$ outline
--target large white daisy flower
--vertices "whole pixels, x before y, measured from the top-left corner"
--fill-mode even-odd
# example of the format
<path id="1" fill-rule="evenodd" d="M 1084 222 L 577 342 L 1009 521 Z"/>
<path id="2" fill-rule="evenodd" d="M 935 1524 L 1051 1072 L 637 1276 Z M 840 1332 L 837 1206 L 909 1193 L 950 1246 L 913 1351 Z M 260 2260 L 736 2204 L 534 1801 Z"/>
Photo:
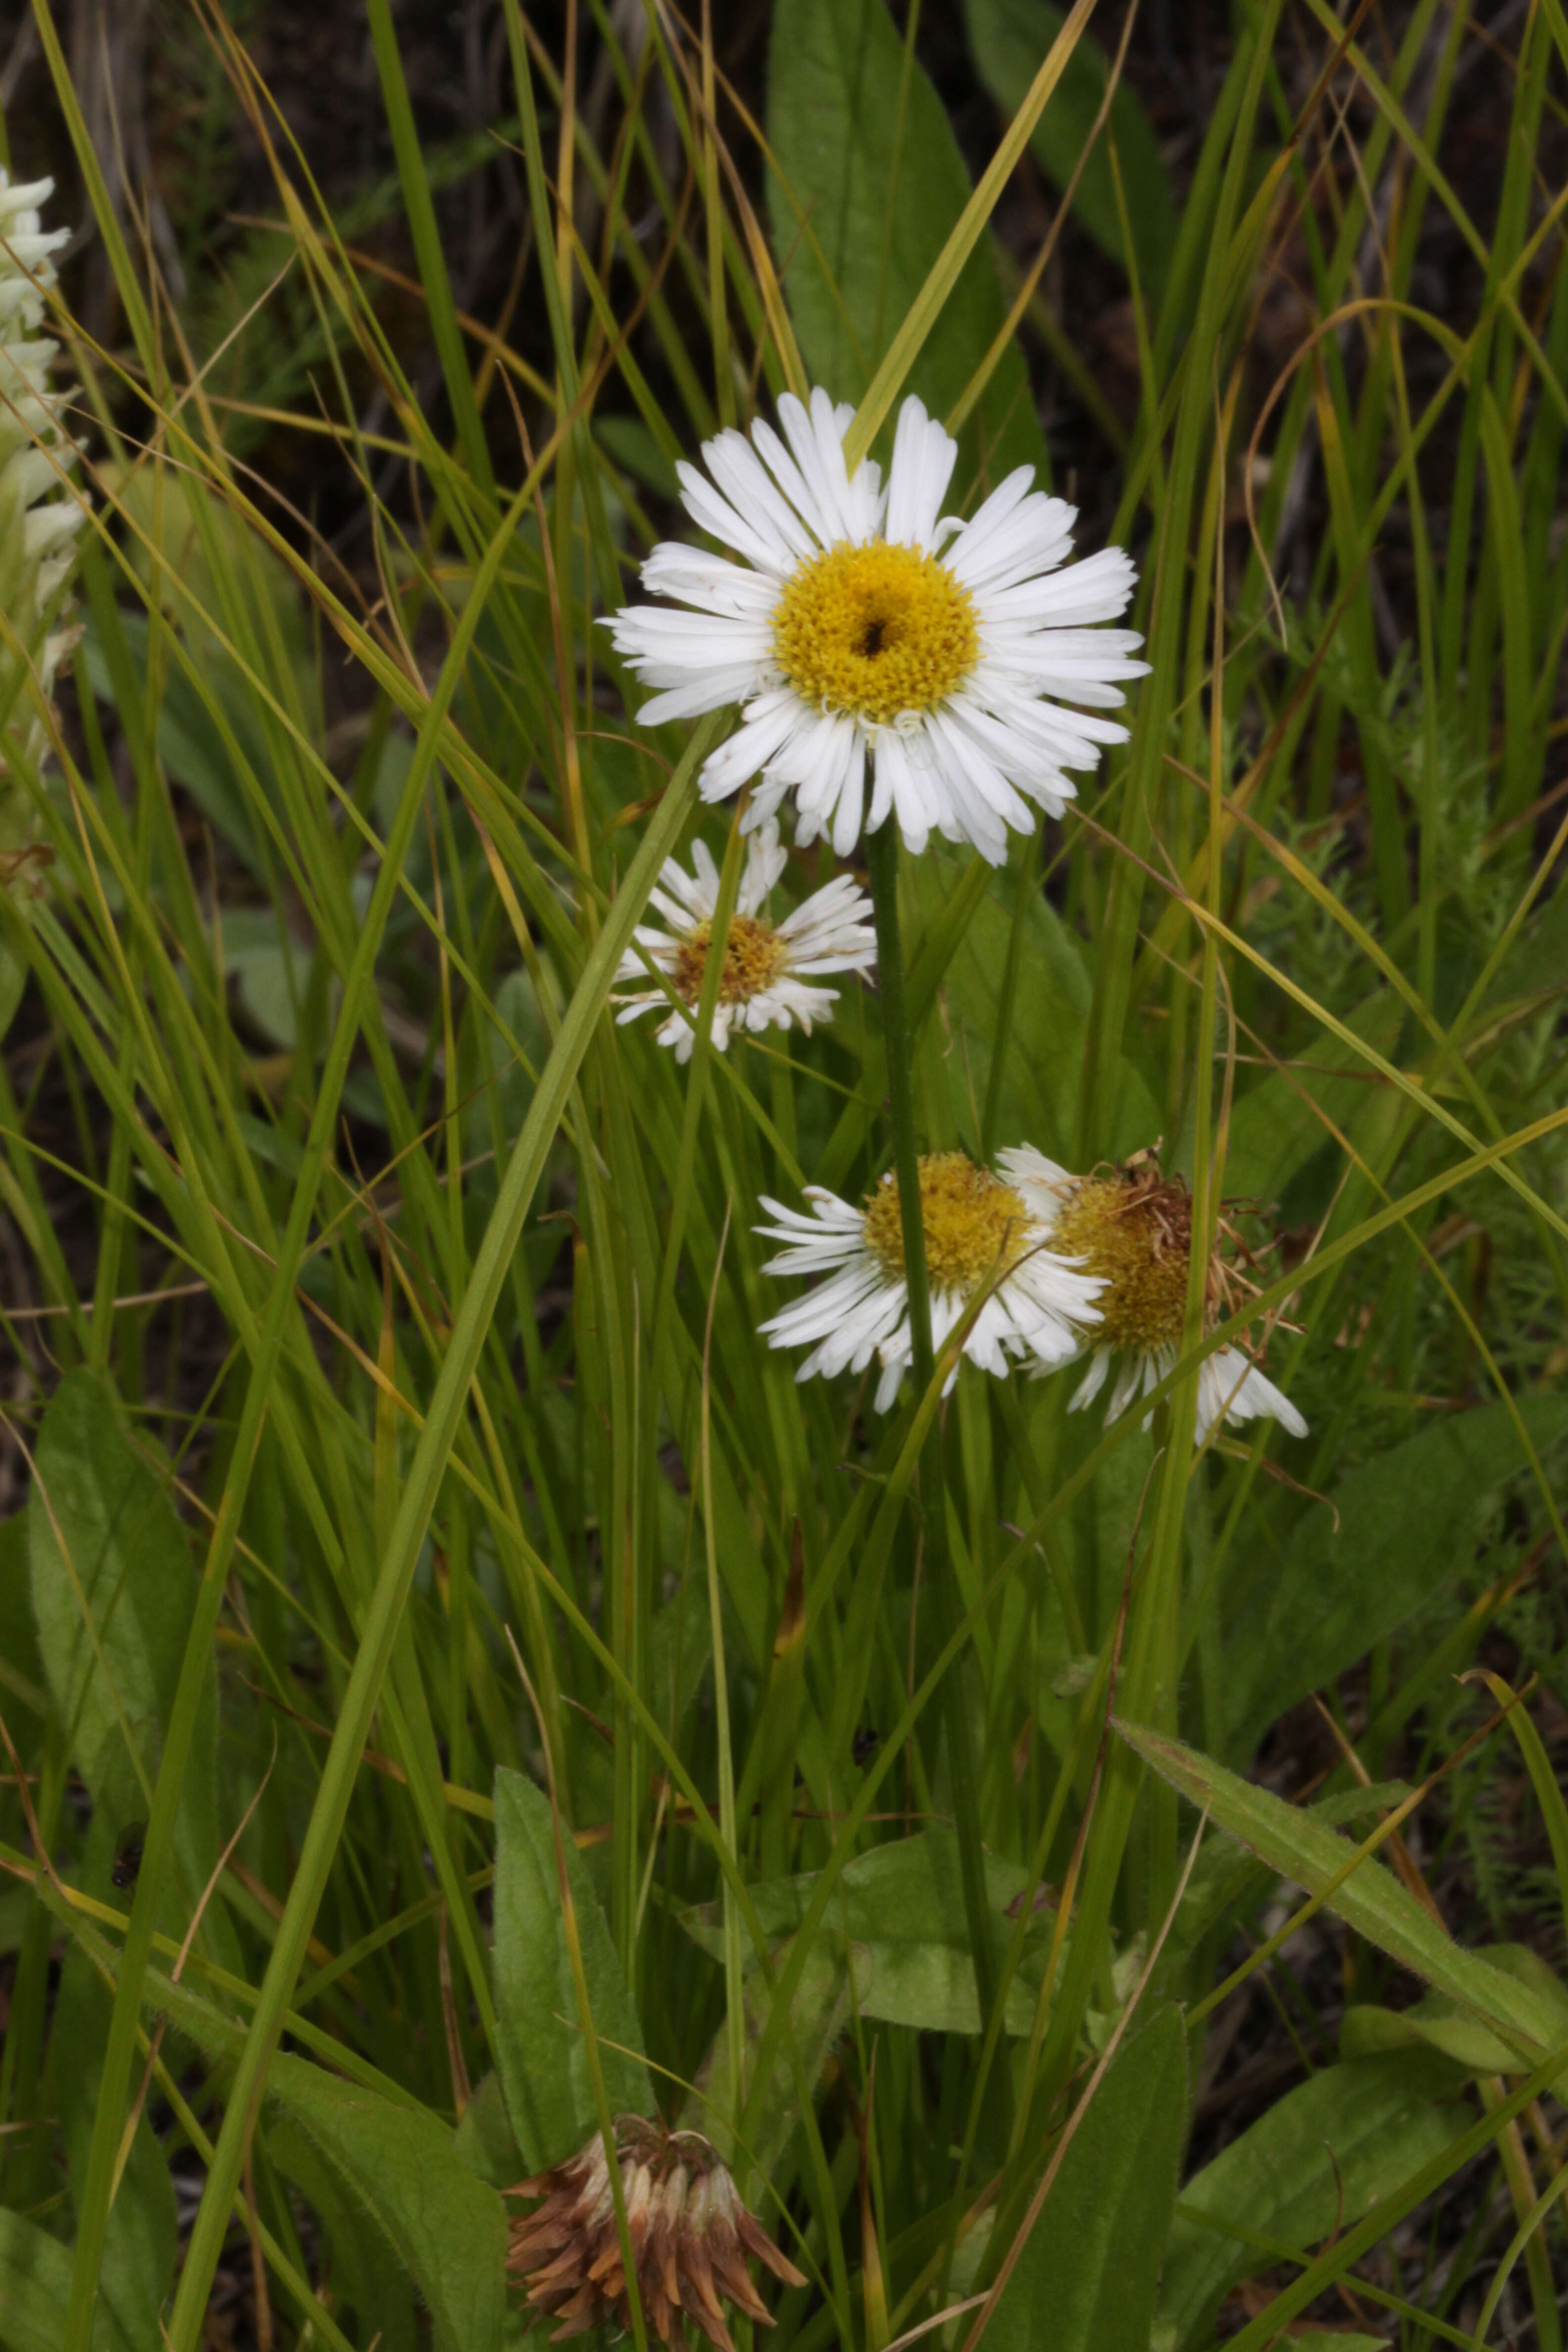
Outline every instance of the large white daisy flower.
<path id="1" fill-rule="evenodd" d="M 746 866 L 728 933 L 711 1035 L 715 1049 L 724 1051 L 731 1026 L 754 1032 L 798 1024 L 805 1032 L 829 1016 L 838 992 L 807 983 L 824 974 L 855 971 L 866 977 L 876 959 L 869 900 L 847 875 L 837 876 L 775 927 L 765 916 L 766 903 L 787 862 L 776 823 L 769 822 L 750 837 Z M 650 899 L 671 928 L 638 927 L 633 937 L 693 1015 L 700 996 L 719 894 L 720 874 L 709 849 L 700 840 L 693 845 L 691 876 L 673 858 L 666 861 Z M 695 1043 L 695 1020 L 674 1008 L 657 1035 L 684 1063 L 690 1059 Z M 646 989 L 637 996 L 617 998 L 621 1024 L 670 1000 L 665 990 Z M 616 980 L 647 980 L 647 963 L 634 949 L 622 959 Z"/>
<path id="2" fill-rule="evenodd" d="M 910 850 L 920 853 L 933 830 L 1003 863 L 1008 829 L 1033 831 L 1032 802 L 1056 816 L 1076 790 L 1066 771 L 1096 767 L 1103 745 L 1126 740 L 1123 725 L 1066 705 L 1121 706 L 1120 682 L 1143 674 L 1137 632 L 1099 627 L 1127 609 L 1136 579 L 1130 557 L 1116 548 L 1068 565 L 1076 509 L 1032 488 L 1032 467 L 1011 473 L 967 521 L 942 514 L 958 445 L 912 396 L 901 405 L 886 488 L 869 459 L 848 475 L 841 445 L 855 412 L 816 389 L 808 408 L 787 394 L 778 404 L 783 438 L 763 419 L 704 444 L 707 476 L 685 462 L 678 467 L 686 511 L 740 561 L 671 541 L 658 545 L 642 570 L 645 587 L 689 610 L 647 605 L 623 610 L 607 624 L 630 667 L 658 691 L 638 715 L 651 724 L 742 704 L 742 724 L 704 763 L 701 792 L 717 802 L 761 774 L 748 823 L 763 822 L 794 791 L 799 842 L 827 833 L 841 857 L 894 813 Z"/>
<path id="3" fill-rule="evenodd" d="M 1032 1149 L 1025 1147 L 1002 1153 L 1001 1164 L 1055 1249 L 1099 1280 L 1100 1323 L 1087 1371 L 1068 1409 L 1083 1409 L 1100 1394 L 1118 1361 L 1105 1417 L 1112 1421 L 1175 1368 L 1184 1331 L 1192 1238 L 1192 1201 L 1184 1184 L 1145 1160 L 1078 1178 Z M 1296 1408 L 1244 1349 L 1226 1344 L 1205 1357 L 1199 1370 L 1195 1439 L 1201 1446 L 1222 1418 L 1235 1425 L 1270 1415 L 1295 1437 L 1307 1435 L 1307 1423 Z M 1209 1328 L 1232 1313 L 1249 1286 L 1239 1274 L 1221 1238 L 1211 1258 L 1205 1284 L 1205 1321 Z"/>
<path id="4" fill-rule="evenodd" d="M 923 1156 L 918 1164 L 933 1349 L 938 1354 L 978 1292 L 1001 1271 L 963 1345 L 963 1354 L 989 1372 L 1005 1375 L 1011 1357 L 1044 1370 L 1068 1360 L 1082 1349 L 1082 1327 L 1097 1324 L 1099 1282 L 1079 1271 L 1046 1244 L 1049 1236 L 1018 1188 L 957 1151 Z M 864 1207 L 856 1208 L 822 1188 L 807 1187 L 811 1214 L 790 1210 L 764 1195 L 762 1204 L 778 1222 L 755 1230 L 787 1245 L 763 1269 L 769 1274 L 832 1276 L 759 1328 L 773 1347 L 811 1346 L 796 1379 L 865 1370 L 875 1353 L 883 1369 L 874 1399 L 878 1412 L 889 1410 L 913 1356 L 898 1185 L 890 1172 L 873 1189 Z"/>

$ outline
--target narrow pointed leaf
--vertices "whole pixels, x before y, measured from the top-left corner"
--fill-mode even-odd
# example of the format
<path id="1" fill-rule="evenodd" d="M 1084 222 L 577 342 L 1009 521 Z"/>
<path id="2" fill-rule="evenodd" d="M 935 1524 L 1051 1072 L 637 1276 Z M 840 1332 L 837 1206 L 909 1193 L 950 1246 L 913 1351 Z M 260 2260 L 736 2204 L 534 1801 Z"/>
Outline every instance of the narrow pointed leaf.
<path id="1" fill-rule="evenodd" d="M 1552 2004 L 1499 1968 L 1456 1945 L 1378 1859 L 1268 1791 L 1242 1780 L 1215 1761 L 1146 1727 L 1114 1719 L 1120 1737 L 1176 1789 L 1284 1877 L 1316 1896 L 1363 1936 L 1502 2035 L 1525 2068 L 1538 2065 L 1562 2040 L 1562 2021 Z"/>
<path id="2" fill-rule="evenodd" d="M 1108 2070 L 1074 2137 L 983 2340 L 994 2352 L 1148 2352 L 1163 2255 L 1174 2202 L 1187 2101 L 1186 2040 L 1179 2011 L 1168 2006 L 1131 2036 Z"/>
<path id="3" fill-rule="evenodd" d="M 540 2171 L 573 2154 L 596 2129 L 597 2113 L 562 1911 L 553 1824 L 549 1799 L 524 1775 L 502 1769 L 496 1775 L 495 1972 L 500 2069 L 513 2133 L 530 2171 Z M 641 2032 L 593 1885 L 568 1833 L 564 1841 L 569 1882 L 608 2104 L 612 2113 L 653 2113 L 652 2089 L 641 2056 Z"/>

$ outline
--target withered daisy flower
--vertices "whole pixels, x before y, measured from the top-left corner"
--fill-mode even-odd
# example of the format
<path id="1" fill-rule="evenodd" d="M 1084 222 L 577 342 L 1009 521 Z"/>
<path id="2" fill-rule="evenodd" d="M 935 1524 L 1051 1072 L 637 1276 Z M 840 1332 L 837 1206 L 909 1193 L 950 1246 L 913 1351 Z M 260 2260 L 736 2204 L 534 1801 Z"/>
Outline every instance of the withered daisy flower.
<path id="1" fill-rule="evenodd" d="M 747 436 L 730 428 L 703 445 L 705 473 L 684 462 L 677 467 L 688 515 L 738 560 L 672 541 L 658 545 L 642 569 L 645 588 L 668 602 L 626 608 L 608 622 L 626 664 L 657 692 L 638 715 L 648 725 L 740 704 L 742 724 L 703 764 L 702 796 L 719 802 L 757 777 L 749 824 L 760 824 L 793 793 L 798 843 L 827 835 L 840 857 L 892 816 L 910 853 L 920 854 L 933 830 L 1002 864 L 1009 829 L 1031 832 L 1037 807 L 1057 816 L 1076 790 L 1066 771 L 1095 768 L 1104 746 L 1126 740 L 1126 727 L 1100 714 L 1121 705 L 1123 683 L 1144 673 L 1138 633 L 1102 625 L 1123 614 L 1134 592 L 1133 564 L 1119 548 L 1068 563 L 1077 510 L 1034 488 L 1031 467 L 1009 474 L 968 520 L 942 513 L 959 446 L 912 394 L 901 404 L 886 485 L 874 460 L 848 471 L 842 446 L 855 412 L 816 388 L 807 405 L 786 393 L 777 405 L 782 434 L 759 418 Z"/>
<path id="2" fill-rule="evenodd" d="M 1086 1408 L 1104 1388 L 1114 1358 L 1121 1360 L 1105 1414 L 1112 1421 L 1174 1369 L 1183 1336 L 1193 1234 L 1191 1196 L 1181 1178 L 1168 1178 L 1143 1154 L 1123 1166 L 1076 1177 L 1029 1147 L 1002 1153 L 1001 1164 L 1060 1253 L 1101 1284 L 1096 1300 L 1100 1318 L 1088 1370 L 1068 1409 Z M 1227 1344 L 1205 1357 L 1199 1370 L 1195 1442 L 1202 1445 L 1222 1418 L 1234 1424 L 1271 1415 L 1293 1436 L 1308 1434 L 1305 1419 L 1246 1350 Z M 1224 1222 L 1206 1272 L 1205 1328 L 1227 1318 L 1256 1287 L 1240 1269 L 1247 1253 L 1232 1228 Z"/>
<path id="3" fill-rule="evenodd" d="M 736 2352 L 726 2321 L 726 2302 L 765 2326 L 774 2324 L 752 2285 L 745 2265 L 749 2254 L 760 2260 L 786 2285 L 804 2285 L 806 2278 L 783 2255 L 742 2201 L 729 2170 L 705 2137 L 627 2114 L 615 2118 L 616 2154 L 639 2298 L 645 2319 L 663 2345 L 674 2344 L 684 2316 L 721 2352 Z M 624 2333 L 632 2325 L 630 2302 L 603 2136 L 596 2133 L 575 2156 L 506 2193 L 542 2200 L 532 2212 L 511 2222 L 507 2270 L 520 2284 L 535 2316 L 559 2320 L 552 2340 L 556 2343 L 606 2324 Z"/>
<path id="4" fill-rule="evenodd" d="M 963 1343 L 963 1354 L 989 1373 L 1005 1375 L 1010 1359 L 1025 1359 L 1042 1370 L 1068 1360 L 1082 1349 L 1082 1326 L 1096 1326 L 1098 1283 L 1067 1259 L 1022 1188 L 957 1151 L 921 1156 L 919 1178 L 933 1351 L 939 1353 L 977 1292 L 996 1277 Z M 866 1370 L 875 1353 L 883 1369 L 875 1397 L 876 1411 L 889 1410 L 913 1354 L 897 1177 L 889 1172 L 859 1208 L 818 1187 L 805 1188 L 812 1214 L 794 1211 L 763 1195 L 761 1204 L 777 1222 L 756 1231 L 788 1245 L 764 1266 L 764 1273 L 831 1276 L 759 1328 L 773 1347 L 812 1346 L 796 1379 Z"/>
<path id="5" fill-rule="evenodd" d="M 725 1050 L 731 1029 L 754 1032 L 797 1024 L 805 1032 L 830 1016 L 838 992 L 812 983 L 826 975 L 849 971 L 868 975 L 876 952 L 869 901 L 849 876 L 840 874 L 775 925 L 767 916 L 768 900 L 788 861 L 774 822 L 751 835 L 745 868 L 727 937 L 710 1040 L 716 1051 Z M 633 934 L 644 955 L 629 950 L 617 970 L 616 981 L 647 980 L 647 956 L 693 1015 L 701 993 L 720 889 L 720 872 L 705 844 L 694 845 L 689 877 L 675 858 L 666 860 L 650 900 L 669 927 L 639 926 Z M 657 1034 L 659 1044 L 673 1047 L 679 1063 L 690 1061 L 695 1043 L 695 1021 L 673 1007 Z M 645 987 L 641 993 L 616 998 L 622 1024 L 651 1006 L 669 1006 L 665 991 Z"/>

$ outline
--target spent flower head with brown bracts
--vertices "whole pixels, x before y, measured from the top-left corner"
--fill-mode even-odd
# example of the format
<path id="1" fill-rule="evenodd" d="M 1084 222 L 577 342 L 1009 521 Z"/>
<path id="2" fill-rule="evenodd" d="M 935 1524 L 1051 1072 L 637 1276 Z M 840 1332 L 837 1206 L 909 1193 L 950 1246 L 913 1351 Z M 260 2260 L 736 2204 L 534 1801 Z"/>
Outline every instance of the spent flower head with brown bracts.
<path id="1" fill-rule="evenodd" d="M 877 954 L 868 899 L 848 875 L 838 875 L 776 925 L 767 917 L 767 902 L 788 861 L 775 823 L 767 823 L 750 837 L 746 866 L 728 933 L 712 1029 L 712 1044 L 723 1052 L 731 1029 L 756 1031 L 797 1024 L 805 1032 L 830 1016 L 838 992 L 810 983 L 825 975 L 847 971 L 868 975 Z M 705 843 L 694 843 L 689 877 L 676 859 L 666 860 L 651 900 L 669 927 L 639 926 L 633 935 L 644 954 L 629 950 L 617 970 L 618 982 L 647 979 L 646 955 L 693 1014 L 701 993 L 720 889 L 719 870 Z M 689 1061 L 695 1043 L 694 1021 L 673 1008 L 657 1034 L 660 1044 L 674 1047 L 678 1062 Z M 665 991 L 646 988 L 635 996 L 618 996 L 618 1021 L 626 1024 L 650 1007 L 668 1004 Z"/>
<path id="2" fill-rule="evenodd" d="M 1184 1331 L 1193 1239 L 1192 1200 L 1183 1179 L 1164 1175 L 1152 1155 L 1141 1153 L 1124 1164 L 1075 1177 L 1029 1147 L 1002 1153 L 1000 1162 L 1062 1255 L 1098 1280 L 1099 1322 L 1089 1369 L 1068 1409 L 1089 1405 L 1104 1387 L 1114 1358 L 1121 1360 L 1105 1416 L 1115 1420 L 1137 1396 L 1150 1392 L 1175 1366 Z M 1199 1370 L 1195 1439 L 1202 1445 L 1221 1419 L 1235 1424 L 1271 1415 L 1293 1436 L 1307 1434 L 1306 1421 L 1245 1349 L 1226 1344 L 1205 1357 Z M 1205 1276 L 1205 1328 L 1229 1318 L 1258 1288 L 1244 1270 L 1253 1257 L 1233 1225 L 1222 1219 Z"/>
<path id="3" fill-rule="evenodd" d="M 1056 816 L 1076 792 L 1066 770 L 1095 768 L 1105 745 L 1126 740 L 1124 726 L 1092 713 L 1121 705 L 1121 683 L 1144 673 L 1138 633 L 1101 626 L 1126 611 L 1136 579 L 1130 557 L 1114 547 L 1069 564 L 1076 509 L 1034 488 L 1031 467 L 1009 474 L 969 520 L 942 514 L 959 446 L 912 395 L 900 407 L 886 487 L 868 458 L 849 474 L 842 447 L 855 412 L 816 388 L 808 406 L 786 393 L 778 403 L 782 436 L 764 420 L 721 433 L 702 447 L 706 475 L 687 463 L 678 467 L 687 513 L 740 562 L 677 542 L 659 543 L 642 569 L 645 587 L 677 604 L 629 607 L 608 620 L 618 651 L 656 693 L 638 716 L 649 724 L 741 704 L 743 723 L 703 764 L 702 795 L 719 801 L 759 777 L 749 824 L 763 823 L 794 793 L 798 843 L 828 834 L 840 857 L 894 814 L 907 847 L 919 854 L 933 830 L 1002 864 L 1009 829 L 1033 831 L 1033 804 Z"/>
<path id="4" fill-rule="evenodd" d="M 804 2285 L 806 2278 L 783 2255 L 741 2200 L 729 2169 L 703 2135 L 626 2114 L 615 2118 L 616 2157 L 637 2290 L 645 2319 L 665 2346 L 677 2341 L 681 2317 L 689 2319 L 718 2352 L 736 2352 L 726 2321 L 726 2303 L 764 2326 L 773 2324 L 745 2268 L 748 2256 L 758 2258 L 786 2285 Z M 537 2317 L 560 2320 L 552 2340 L 559 2342 L 602 2325 L 630 2328 L 631 2307 L 604 2137 L 597 2133 L 574 2157 L 506 2193 L 542 2200 L 531 2213 L 512 2221 L 507 2265 Z"/>
<path id="5" fill-rule="evenodd" d="M 1046 1370 L 1080 1353 L 1086 1328 L 1097 1326 L 1099 1281 L 1068 1261 L 1020 1188 L 957 1150 L 921 1156 L 918 1173 L 934 1352 L 938 1354 L 977 1296 L 992 1285 L 963 1342 L 963 1355 L 992 1374 L 1005 1374 L 1012 1359 Z M 879 1412 L 889 1410 L 913 1356 L 898 1183 L 889 1172 L 858 1209 L 818 1186 L 805 1189 L 812 1214 L 793 1211 L 764 1195 L 761 1203 L 778 1222 L 755 1230 L 788 1245 L 763 1269 L 771 1274 L 828 1274 L 831 1277 L 759 1327 L 773 1347 L 812 1346 L 796 1377 L 864 1371 L 875 1353 L 883 1369 L 874 1401 Z"/>

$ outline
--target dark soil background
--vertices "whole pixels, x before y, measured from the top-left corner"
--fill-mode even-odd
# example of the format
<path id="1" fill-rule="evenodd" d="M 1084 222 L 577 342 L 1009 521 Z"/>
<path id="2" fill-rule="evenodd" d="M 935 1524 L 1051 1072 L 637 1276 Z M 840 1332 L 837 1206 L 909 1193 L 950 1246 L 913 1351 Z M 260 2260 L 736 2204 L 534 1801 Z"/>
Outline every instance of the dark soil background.
<path id="1" fill-rule="evenodd" d="M 148 238 L 173 302 L 199 330 L 260 220 L 279 213 L 271 166 L 235 100 L 193 0 L 59 0 L 58 22 L 85 116 L 135 245 Z M 507 148 L 510 99 L 503 19 L 495 0 L 396 0 L 393 12 L 426 152 L 451 168 L 436 201 L 458 308 L 485 323 L 500 323 L 522 356 L 548 366 L 548 338 L 539 305 L 517 301 L 513 279 L 528 216 L 521 163 Z M 394 194 L 394 159 L 362 0 L 233 0 L 226 20 L 253 59 L 310 176 L 342 218 L 375 213 L 352 242 L 391 271 L 411 273 L 415 258 Z M 1231 10 L 1217 0 L 1149 0 L 1136 14 L 1124 70 L 1154 127 L 1179 193 L 1195 159 L 1232 48 Z M 1524 0 L 1504 0 L 1462 56 L 1441 161 L 1472 217 L 1489 219 L 1507 148 L 1513 38 L 1527 13 Z M 1138 396 L 1131 310 L 1124 278 L 1070 219 L 1048 270 L 1045 291 L 1113 413 L 1130 417 Z M 79 175 L 27 0 L 2 0 L 0 89 L 16 175 L 54 174 L 66 217 L 86 215 Z M 918 53 L 942 95 L 973 171 L 990 157 L 1002 121 L 975 72 L 954 0 L 926 0 L 918 26 Z M 1092 522 L 1115 495 L 1103 437 L 1050 354 L 1025 343 L 1055 465 Z M 361 506 L 328 448 L 295 436 L 255 453 L 259 471 L 331 538 L 357 522 Z M 767 0 L 732 0 L 714 10 L 720 72 L 756 118 L 766 110 Z M 1458 233 L 1435 215 L 1412 294 L 1450 318 L 1468 314 L 1480 284 L 1479 267 Z M 1310 306 L 1293 283 L 1305 254 L 1286 250 L 1261 305 L 1256 344 L 1258 402 L 1299 339 Z M 994 221 L 997 236 L 1022 260 L 1032 257 L 1055 210 L 1055 197 L 1026 155 Z M 100 246 L 83 236 L 63 274 L 83 323 L 112 346 L 119 324 L 111 274 Z M 416 297 L 392 286 L 383 316 L 434 416 L 443 412 L 440 381 Z M 1282 100 L 1303 97 L 1321 66 L 1316 27 L 1288 16 L 1277 65 Z M 584 7 L 577 80 L 585 121 L 603 121 L 613 97 L 612 80 Z M 1376 65 L 1389 64 L 1411 12 L 1404 5 L 1368 11 L 1360 34 Z M 559 58 L 567 11 L 557 2 L 528 12 L 543 43 Z M 1092 31 L 1114 50 L 1126 17 L 1124 0 L 1100 0 Z M 1540 168 L 1554 185 L 1568 129 L 1547 123 Z M 732 151 L 758 191 L 759 161 L 731 108 Z"/>

